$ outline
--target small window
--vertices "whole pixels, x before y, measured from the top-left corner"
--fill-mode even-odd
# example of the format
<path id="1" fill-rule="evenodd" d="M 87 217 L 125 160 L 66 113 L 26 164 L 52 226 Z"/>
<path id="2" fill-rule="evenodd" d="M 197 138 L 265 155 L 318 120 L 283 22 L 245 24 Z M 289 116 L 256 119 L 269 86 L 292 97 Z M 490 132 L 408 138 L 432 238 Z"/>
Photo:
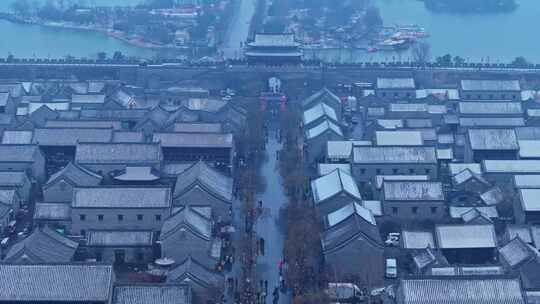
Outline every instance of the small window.
<path id="1" fill-rule="evenodd" d="M 86 215 L 84 214 L 80 214 L 79 217 L 81 221 L 85 221 L 86 217 Z"/>
<path id="2" fill-rule="evenodd" d="M 137 261 L 141 262 L 142 260 L 143 262 L 144 257 L 143 253 L 137 253 L 136 256 Z"/>
<path id="3" fill-rule="evenodd" d="M 431 172 L 431 170 L 429 169 L 425 169 L 425 172 L 428 176 Z"/>
<path id="4" fill-rule="evenodd" d="M 98 220 L 101 221 L 103 221 L 104 217 L 104 215 L 103 214 L 99 214 L 98 216 Z"/>
<path id="5" fill-rule="evenodd" d="M 124 217 L 122 214 L 118 214 L 117 217 L 118 221 L 123 221 Z"/>
<path id="6" fill-rule="evenodd" d="M 381 174 L 381 169 L 376 169 L 376 174 L 379 175 Z"/>
<path id="7" fill-rule="evenodd" d="M 503 100 L 506 99 L 506 94 L 502 94 L 502 98 Z"/>
<path id="8" fill-rule="evenodd" d="M 83 229 L 81 229 L 80 232 L 81 236 L 85 236 L 86 235 L 86 231 Z"/>
<path id="9" fill-rule="evenodd" d="M 399 96 L 398 93 L 394 93 L 394 97 L 397 98 Z"/>
<path id="10" fill-rule="evenodd" d="M 398 174 L 398 169 L 394 168 L 395 169 L 392 169 L 393 174 L 396 175 Z"/>
<path id="11" fill-rule="evenodd" d="M 397 214 L 398 212 L 398 207 L 392 207 L 392 212 L 393 214 Z"/>
<path id="12" fill-rule="evenodd" d="M 411 209 L 413 214 L 417 214 L 418 212 L 418 207 L 412 207 Z"/>
<path id="13" fill-rule="evenodd" d="M 409 171 L 409 174 L 415 174 L 415 170 L 411 168 L 412 169 L 407 170 Z"/>
<path id="14" fill-rule="evenodd" d="M 384 92 L 382 92 L 382 97 L 386 97 L 386 93 Z"/>
<path id="15" fill-rule="evenodd" d="M 366 169 L 360 169 L 360 173 L 363 175 L 366 173 Z"/>
<path id="16" fill-rule="evenodd" d="M 161 215 L 160 214 L 156 214 L 155 217 L 156 221 L 161 221 Z"/>
<path id="17" fill-rule="evenodd" d="M 430 209 L 432 214 L 433 214 L 437 213 L 437 209 L 439 208 L 435 207 L 431 207 Z"/>
<path id="18" fill-rule="evenodd" d="M 137 220 L 142 221 L 143 219 L 143 215 L 142 214 L 138 214 L 137 216 Z"/>
<path id="19" fill-rule="evenodd" d="M 488 97 L 490 100 L 493 99 L 493 94 L 489 94 L 489 97 Z"/>
<path id="20" fill-rule="evenodd" d="M 512 95 L 512 99 L 515 100 L 516 99 L 516 95 Z"/>
<path id="21" fill-rule="evenodd" d="M 409 92 L 407 93 L 406 94 L 407 98 L 410 98 L 411 97 L 411 93 Z"/>
<path id="22" fill-rule="evenodd" d="M 468 93 L 466 96 L 467 99 L 470 99 L 470 95 Z"/>

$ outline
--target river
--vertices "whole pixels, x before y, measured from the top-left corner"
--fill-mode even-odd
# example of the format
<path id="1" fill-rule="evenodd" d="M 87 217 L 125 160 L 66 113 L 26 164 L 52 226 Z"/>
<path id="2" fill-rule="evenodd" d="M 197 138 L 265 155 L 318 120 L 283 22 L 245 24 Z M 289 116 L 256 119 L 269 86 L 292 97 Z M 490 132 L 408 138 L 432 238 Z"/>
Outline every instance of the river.
<path id="1" fill-rule="evenodd" d="M 536 38 L 537 21 L 540 14 L 540 0 L 517 0 L 519 8 L 509 13 L 460 15 L 452 14 L 435 13 L 425 9 L 423 2 L 415 0 L 375 0 L 373 1 L 379 8 L 385 25 L 402 24 L 417 24 L 424 27 L 431 36 L 425 40 L 430 44 L 432 58 L 449 53 L 454 56 L 458 55 L 472 62 L 488 61 L 493 62 L 509 62 L 518 56 L 523 56 L 531 62 L 540 63 L 540 40 Z M 373 53 L 369 54 L 363 51 L 333 51 L 325 51 L 322 55 L 328 61 L 349 61 L 400 60 L 407 60 L 411 55 L 407 52 L 400 54 L 388 52 Z"/>
<path id="2" fill-rule="evenodd" d="M 535 36 L 536 21 L 540 15 L 540 0 L 517 0 L 520 5 L 518 9 L 510 13 L 461 15 L 436 13 L 426 10 L 422 2 L 415 0 L 372 0 L 379 8 L 386 25 L 398 24 L 417 24 L 425 27 L 431 36 L 425 40 L 430 44 L 433 58 L 447 53 L 460 56 L 472 61 L 509 62 L 517 56 L 523 56 L 530 61 L 540 63 L 540 40 Z M 130 56 L 149 57 L 156 55 L 154 51 L 134 47 L 98 33 L 46 28 L 33 25 L 15 24 L 0 20 L 0 33 L 3 39 L 0 43 L 0 57 L 5 57 L 10 53 L 18 57 L 43 57 L 60 58 L 69 54 L 78 57 L 92 57 L 100 51 L 104 51 L 110 54 L 118 50 Z M 362 50 L 346 51 L 329 50 L 322 52 L 321 56 L 327 61 L 353 61 L 402 60 L 410 59 L 410 54 L 406 52 L 400 54 L 383 52 L 369 54 Z M 244 39 L 248 16 L 253 12 L 253 0 L 244 0 L 232 25 L 231 37 L 223 50 L 227 57 L 236 57 L 240 41 Z M 99 5 L 137 5 L 142 0 L 89 0 L 88 3 Z M 9 9 L 10 3 L 18 0 L 0 0 L 0 10 Z M 306 57 L 310 58 L 310 52 L 306 52 Z"/>

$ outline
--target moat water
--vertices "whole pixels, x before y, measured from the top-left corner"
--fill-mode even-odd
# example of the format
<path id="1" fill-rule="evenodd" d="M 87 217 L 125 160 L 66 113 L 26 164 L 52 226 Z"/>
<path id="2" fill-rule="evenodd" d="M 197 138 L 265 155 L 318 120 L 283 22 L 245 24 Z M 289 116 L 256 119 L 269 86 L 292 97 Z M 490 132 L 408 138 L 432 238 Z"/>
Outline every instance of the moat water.
<path id="1" fill-rule="evenodd" d="M 379 8 L 386 25 L 399 24 L 417 24 L 424 27 L 431 36 L 425 40 L 431 45 L 432 58 L 449 53 L 454 56 L 458 55 L 470 61 L 509 62 L 518 56 L 523 56 L 530 61 L 540 63 L 540 40 L 536 36 L 537 21 L 540 14 L 540 0 L 518 0 L 519 8 L 510 13 L 460 15 L 436 13 L 426 10 L 422 2 L 415 0 L 372 0 Z M 0 57 L 5 57 L 10 53 L 17 57 L 41 57 L 60 58 L 69 55 L 80 57 L 94 57 L 99 51 L 104 51 L 111 55 L 117 50 L 129 56 L 148 57 L 156 56 L 154 51 L 135 47 L 98 33 L 48 28 L 32 25 L 16 24 L 0 20 L 0 33 L 2 37 L 0 44 Z M 318 55 L 329 61 L 364 61 L 387 60 L 409 60 L 411 55 L 407 52 L 396 53 L 390 52 L 367 53 L 361 50 L 327 50 Z M 142 0 L 88 0 L 88 3 L 99 5 L 137 5 Z M 11 2 L 18 0 L 0 0 L 0 10 L 8 10 Z M 311 56 L 308 51 L 305 56 Z"/>

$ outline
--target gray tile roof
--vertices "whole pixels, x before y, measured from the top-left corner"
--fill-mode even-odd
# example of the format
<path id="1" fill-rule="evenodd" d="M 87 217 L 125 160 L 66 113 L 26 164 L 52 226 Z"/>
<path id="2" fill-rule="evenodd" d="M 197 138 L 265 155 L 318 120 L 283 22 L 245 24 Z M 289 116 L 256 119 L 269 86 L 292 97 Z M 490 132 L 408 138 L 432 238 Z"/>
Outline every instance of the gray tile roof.
<path id="1" fill-rule="evenodd" d="M 170 188 L 157 188 L 141 187 L 135 188 L 129 187 L 118 187 L 112 188 L 97 187 L 93 188 L 78 188 L 74 189 L 72 208 L 169 208 L 171 204 Z"/>
<path id="2" fill-rule="evenodd" d="M 148 231 L 142 230 L 92 230 L 88 232 L 87 246 L 117 247 L 149 246 L 153 246 L 153 232 L 149 230 Z"/>
<path id="3" fill-rule="evenodd" d="M 415 89 L 415 82 L 413 78 L 377 78 L 377 88 L 380 89 Z"/>
<path id="4" fill-rule="evenodd" d="M 437 225 L 435 229 L 435 234 L 439 248 L 444 249 L 454 249 L 477 248 L 493 248 L 497 247 L 497 241 L 494 226 L 490 224 L 488 225 Z"/>
<path id="5" fill-rule="evenodd" d="M 255 37 L 254 42 L 248 44 L 251 46 L 260 47 L 292 47 L 300 45 L 294 40 L 294 34 L 256 34 Z"/>
<path id="6" fill-rule="evenodd" d="M 338 224 L 346 219 L 350 216 L 355 215 L 362 217 L 366 221 L 373 225 L 377 225 L 375 219 L 371 211 L 357 202 L 352 202 L 347 205 L 327 215 L 327 221 L 329 226 L 331 227 Z"/>
<path id="7" fill-rule="evenodd" d="M 325 119 L 324 121 L 323 121 L 317 125 L 307 130 L 306 131 L 306 136 L 308 140 L 316 137 L 326 132 L 327 131 L 331 131 L 335 133 L 340 136 L 343 136 L 343 133 L 341 127 L 330 120 Z"/>
<path id="8" fill-rule="evenodd" d="M 211 270 L 204 266 L 196 260 L 196 258 L 190 256 L 183 261 L 179 261 L 176 267 L 175 267 L 168 272 L 167 279 L 168 282 L 194 282 L 199 285 L 205 287 L 211 287 L 216 285 L 223 281 L 223 276 Z"/>
<path id="9" fill-rule="evenodd" d="M 231 148 L 233 145 L 233 135 L 230 133 L 154 133 L 153 138 L 153 142 L 160 143 L 163 148 L 187 148 L 191 147 L 202 148 Z"/>
<path id="10" fill-rule="evenodd" d="M 333 108 L 322 102 L 308 109 L 303 112 L 303 121 L 304 125 L 308 125 L 317 120 L 324 117 L 329 119 L 333 121 L 338 121 L 338 118 L 336 112 Z"/>
<path id="11" fill-rule="evenodd" d="M 434 147 L 359 147 L 355 146 L 353 149 L 353 161 L 357 164 L 371 164 L 394 163 L 426 163 L 433 164 L 437 163 L 436 151 Z"/>
<path id="12" fill-rule="evenodd" d="M 23 171 L 0 171 L 0 186 L 23 186 L 26 182 L 30 183 L 29 179 L 25 172 Z"/>
<path id="13" fill-rule="evenodd" d="M 344 172 L 350 175 L 352 174 L 351 171 L 351 165 L 349 164 L 335 163 L 320 163 L 317 165 L 318 169 L 318 174 L 319 176 L 323 176 L 328 174 L 337 169 L 339 169 Z"/>
<path id="14" fill-rule="evenodd" d="M 71 208 L 70 204 L 62 203 L 38 203 L 35 205 L 34 216 L 34 220 L 52 220 L 52 221 L 56 220 L 63 221 L 71 219 Z"/>
<path id="15" fill-rule="evenodd" d="M 57 182 L 57 181 L 64 180 L 70 183 L 74 186 L 85 187 L 96 186 L 100 184 L 103 178 L 103 177 L 81 166 L 74 164 L 70 162 L 63 168 L 57 172 L 51 175 L 49 179 L 43 188 L 46 189 Z"/>
<path id="16" fill-rule="evenodd" d="M 426 231 L 413 231 L 403 230 L 401 236 L 402 240 L 403 248 L 408 249 L 417 249 L 432 248 L 436 248 L 435 241 L 434 237 L 432 232 Z"/>
<path id="17" fill-rule="evenodd" d="M 110 142 L 112 138 L 112 129 L 96 128 L 95 129 L 89 128 L 36 128 L 34 131 L 33 143 L 42 146 L 75 146 L 80 142 L 90 142 L 94 143 L 105 142 L 103 143 Z"/>
<path id="18" fill-rule="evenodd" d="M 80 143 L 77 146 L 75 159 L 77 163 L 84 164 L 143 164 L 158 163 L 162 161 L 161 147 L 157 144 L 123 143 Z"/>
<path id="19" fill-rule="evenodd" d="M 48 120 L 45 124 L 45 128 L 111 128 L 115 130 L 120 130 L 122 127 L 120 120 Z"/>
<path id="20" fill-rule="evenodd" d="M 444 201 L 444 194 L 441 182 L 417 181 L 384 181 L 383 183 L 384 199 L 391 201 Z"/>
<path id="21" fill-rule="evenodd" d="M 486 173 L 512 173 L 516 174 L 533 173 L 537 174 L 540 173 L 540 160 L 484 160 L 482 163 L 484 169 Z"/>
<path id="22" fill-rule="evenodd" d="M 328 199 L 340 193 L 346 193 L 356 199 L 361 200 L 362 198 L 359 191 L 358 187 L 352 176 L 338 169 L 324 176 L 318 178 L 312 181 L 311 184 L 314 202 L 317 204 L 323 202 Z"/>
<path id="23" fill-rule="evenodd" d="M 522 106 L 520 102 L 460 102 L 458 105 L 458 109 L 461 114 L 480 115 L 491 115 L 518 114 L 523 114 L 523 110 Z"/>
<path id="24" fill-rule="evenodd" d="M 191 295 L 191 290 L 189 286 L 184 284 L 140 284 L 136 285 L 115 285 L 112 303 L 115 304 L 192 304 Z"/>
<path id="25" fill-rule="evenodd" d="M 459 125 L 463 127 L 520 127 L 525 126 L 525 122 L 524 118 L 520 117 L 460 117 L 459 120 Z"/>
<path id="26" fill-rule="evenodd" d="M 0 281 L 0 301 L 16 301 L 20 302 L 41 301 L 59 302 L 96 301 L 108 302 L 111 295 L 113 280 L 113 270 L 111 265 L 89 264 L 52 264 L 18 265 L 0 264 L 0 276 L 4 278 L 12 278 Z"/>
<path id="27" fill-rule="evenodd" d="M 34 163 L 36 155 L 40 153 L 39 148 L 35 145 L 0 145 L 0 162 L 21 162 Z"/>
<path id="28" fill-rule="evenodd" d="M 315 103 L 315 102 L 319 102 L 332 101 L 336 103 L 341 103 L 341 101 L 339 97 L 326 88 L 323 88 L 302 101 L 302 106 L 304 107 L 308 107 Z"/>
<path id="29" fill-rule="evenodd" d="M 515 188 L 540 188 L 540 175 L 515 175 L 513 176 Z"/>
<path id="30" fill-rule="evenodd" d="M 375 139 L 378 146 L 422 146 L 423 142 L 422 133 L 419 131 L 375 131 Z"/>
<path id="31" fill-rule="evenodd" d="M 221 124 L 217 123 L 188 123 L 178 122 L 180 123 L 175 123 L 173 129 L 174 132 L 187 133 L 222 133 L 222 128 Z"/>
<path id="32" fill-rule="evenodd" d="M 327 156 L 330 158 L 350 158 L 353 146 L 370 146 L 372 145 L 371 141 L 349 141 L 346 140 L 342 141 L 328 141 L 326 149 L 327 151 Z"/>
<path id="33" fill-rule="evenodd" d="M 517 237 L 510 241 L 510 242 L 503 246 L 499 249 L 499 253 L 502 259 L 507 265 L 511 267 L 515 267 L 519 264 L 535 256 L 533 251 L 521 238 Z"/>
<path id="34" fill-rule="evenodd" d="M 116 131 L 114 132 L 113 133 L 112 142 L 119 143 L 140 143 L 144 141 L 144 135 L 142 132 L 134 131 Z"/>
<path id="35" fill-rule="evenodd" d="M 204 190 L 228 202 L 232 201 L 232 191 L 233 183 L 232 179 L 211 168 L 205 163 L 203 161 L 199 161 L 183 172 L 178 175 L 175 186 L 174 193 L 174 197 L 177 197 L 190 189 L 196 185 L 202 186 Z"/>
<path id="36" fill-rule="evenodd" d="M 160 240 L 164 240 L 176 232 L 180 229 L 185 228 L 189 229 L 191 232 L 204 239 L 208 241 L 212 238 L 212 224 L 211 220 L 187 207 L 185 207 L 180 211 L 175 214 L 165 221 L 162 227 L 161 231 Z"/>
<path id="37" fill-rule="evenodd" d="M 464 91 L 520 91 L 521 89 L 520 84 L 518 80 L 461 80 L 461 89 Z"/>
<path id="38" fill-rule="evenodd" d="M 507 278 L 487 278 L 483 277 L 475 278 L 462 278 L 451 277 L 447 278 L 430 278 L 408 279 L 401 280 L 398 290 L 397 297 L 398 303 L 403 304 L 429 304 L 433 303 L 442 304 L 525 304 L 524 294 L 522 291 L 519 279 Z"/>
<path id="39" fill-rule="evenodd" d="M 118 172 L 113 177 L 114 179 L 122 181 L 154 181 L 160 179 L 159 173 L 151 167 L 147 166 L 141 166 L 131 167 L 129 166 L 124 169 Z"/>
<path id="40" fill-rule="evenodd" d="M 27 130 L 6 130 L 3 132 L 2 139 L 2 144 L 30 144 L 32 143 L 33 131 Z"/>
<path id="41" fill-rule="evenodd" d="M 47 227 L 43 227 L 35 230 L 25 239 L 12 246 L 7 253 L 3 261 L 9 263 L 18 262 L 22 260 L 26 260 L 26 262 L 39 263 L 53 263 L 70 262 L 72 259 L 78 247 L 78 243 L 67 238 L 61 235 Z"/>
<path id="42" fill-rule="evenodd" d="M 468 135 L 470 142 L 472 150 L 518 150 L 519 147 L 516 134 L 513 129 L 468 129 Z"/>
<path id="43" fill-rule="evenodd" d="M 85 95 L 73 94 L 72 97 L 72 104 L 101 104 L 105 103 L 105 95 L 99 94 L 93 94 Z"/>

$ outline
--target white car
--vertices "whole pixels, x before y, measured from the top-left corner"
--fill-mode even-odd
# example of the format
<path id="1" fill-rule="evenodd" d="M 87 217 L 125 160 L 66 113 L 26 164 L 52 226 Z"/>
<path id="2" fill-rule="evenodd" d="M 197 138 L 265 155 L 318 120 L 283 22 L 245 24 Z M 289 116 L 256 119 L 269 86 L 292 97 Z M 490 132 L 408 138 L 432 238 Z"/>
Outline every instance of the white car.
<path id="1" fill-rule="evenodd" d="M 386 259 L 386 269 L 385 276 L 388 278 L 397 278 L 397 260 L 392 258 L 388 259 Z"/>
<path id="2" fill-rule="evenodd" d="M 400 237 L 400 233 L 389 233 L 385 242 L 386 245 L 388 246 L 392 246 L 396 247 L 399 246 Z"/>

